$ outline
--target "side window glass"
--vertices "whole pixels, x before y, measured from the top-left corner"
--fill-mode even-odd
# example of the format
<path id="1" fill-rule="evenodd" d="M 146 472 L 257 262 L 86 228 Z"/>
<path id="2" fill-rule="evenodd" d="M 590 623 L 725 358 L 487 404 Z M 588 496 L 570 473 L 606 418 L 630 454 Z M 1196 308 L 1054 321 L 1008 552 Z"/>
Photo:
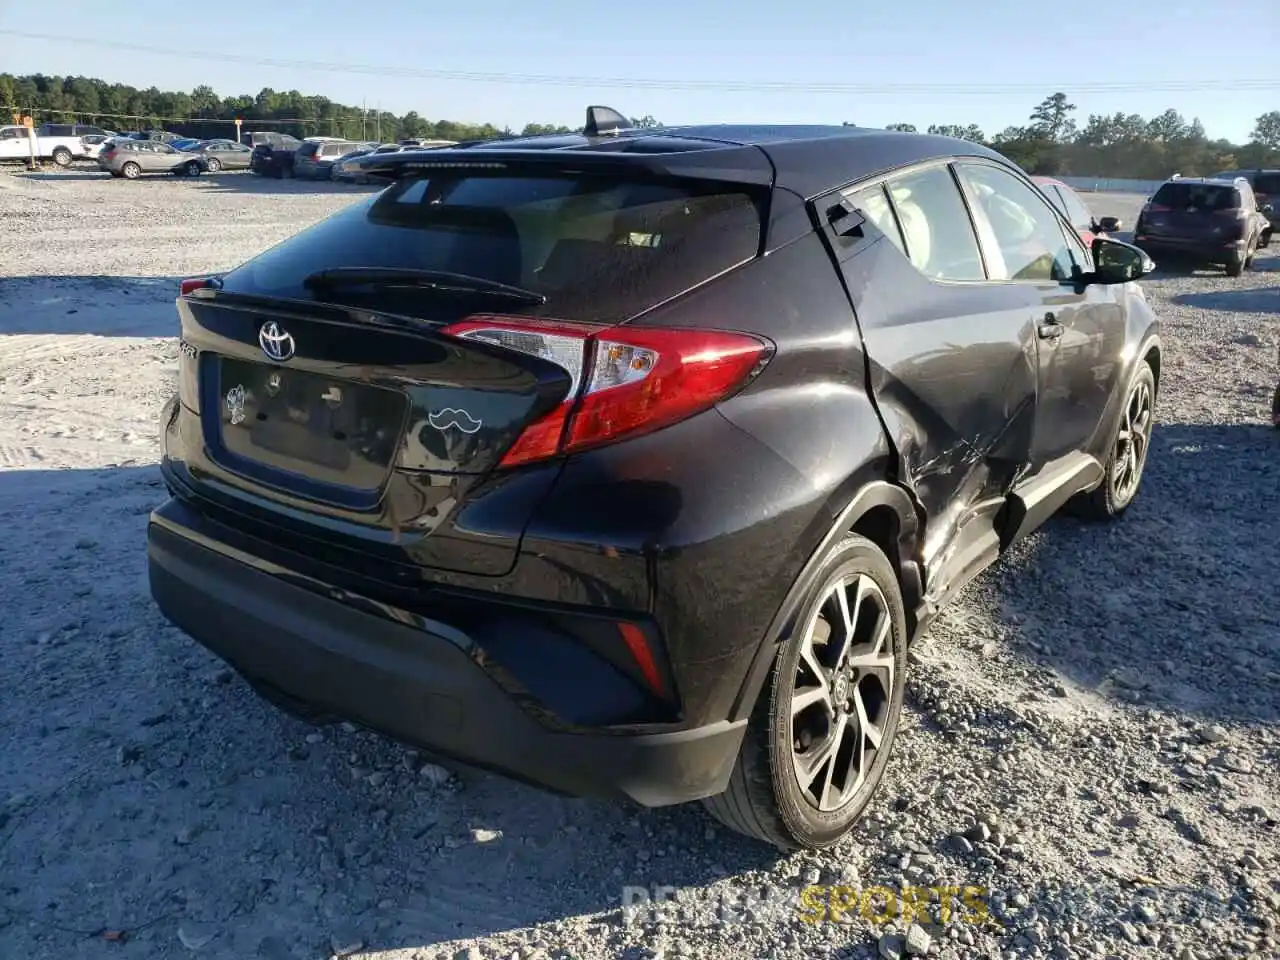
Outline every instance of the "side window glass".
<path id="1" fill-rule="evenodd" d="M 973 224 L 956 183 L 947 167 L 935 167 L 897 177 L 889 182 L 888 191 L 902 231 L 908 257 L 921 273 L 934 279 L 963 281 L 986 280 L 986 274 Z"/>
<path id="2" fill-rule="evenodd" d="M 1092 213 L 1078 195 L 1069 190 L 1062 191 L 1064 199 L 1067 205 L 1068 217 L 1069 222 L 1078 227 L 1089 228 L 1092 224 L 1094 219 Z"/>
<path id="3" fill-rule="evenodd" d="M 1004 263 L 1004 275 L 995 279 L 1060 282 L 1070 279 L 1075 262 L 1066 235 L 1043 196 L 1010 173 L 986 164 L 965 163 L 956 165 L 961 177 L 966 181 L 976 206 L 976 213 L 987 221 Z"/>
<path id="4" fill-rule="evenodd" d="M 907 251 L 894 213 L 883 186 L 877 185 L 849 193 L 846 198 L 857 207 L 877 229 L 887 237 L 905 255 Z"/>

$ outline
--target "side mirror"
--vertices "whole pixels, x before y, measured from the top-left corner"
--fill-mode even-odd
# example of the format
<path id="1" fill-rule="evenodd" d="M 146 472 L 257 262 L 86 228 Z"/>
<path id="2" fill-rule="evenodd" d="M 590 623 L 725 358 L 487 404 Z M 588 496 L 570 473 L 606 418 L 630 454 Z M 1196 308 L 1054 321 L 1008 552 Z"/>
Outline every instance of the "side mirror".
<path id="1" fill-rule="evenodd" d="M 1274 208 L 1273 204 L 1269 203 L 1265 203 L 1261 208 L 1261 212 L 1266 214 L 1270 214 L 1274 212 Z"/>
<path id="2" fill-rule="evenodd" d="M 1155 271 L 1155 264 L 1143 250 L 1131 244 L 1109 238 L 1097 237 L 1092 241 L 1091 250 L 1095 266 L 1094 273 L 1081 276 L 1082 282 L 1109 285 L 1134 281 Z"/>
<path id="3" fill-rule="evenodd" d="M 1098 231 L 1108 233 L 1118 232 L 1122 227 L 1122 221 L 1115 217 L 1101 217 L 1098 222 Z"/>

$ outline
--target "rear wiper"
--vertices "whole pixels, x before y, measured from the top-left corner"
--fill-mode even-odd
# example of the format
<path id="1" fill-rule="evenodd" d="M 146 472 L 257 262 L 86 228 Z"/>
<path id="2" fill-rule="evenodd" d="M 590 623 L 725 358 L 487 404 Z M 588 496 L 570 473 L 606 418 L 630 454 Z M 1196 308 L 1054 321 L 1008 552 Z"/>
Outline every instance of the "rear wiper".
<path id="1" fill-rule="evenodd" d="M 548 298 L 544 295 L 527 289 L 479 277 L 447 271 L 403 268 L 339 267 L 317 271 L 307 276 L 303 281 L 304 286 L 311 288 L 366 285 L 384 287 L 413 287 L 446 292 L 484 294 L 509 298 L 532 304 L 545 304 Z"/>

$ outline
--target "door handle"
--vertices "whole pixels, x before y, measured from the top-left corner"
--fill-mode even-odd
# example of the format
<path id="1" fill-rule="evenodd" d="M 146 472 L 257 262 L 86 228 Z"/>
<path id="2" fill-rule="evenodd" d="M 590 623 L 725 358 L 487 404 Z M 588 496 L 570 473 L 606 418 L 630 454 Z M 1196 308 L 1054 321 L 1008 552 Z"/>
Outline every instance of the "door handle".
<path id="1" fill-rule="evenodd" d="M 1038 326 L 1038 335 L 1041 339 L 1050 340 L 1058 340 L 1063 334 L 1065 329 L 1052 312 L 1047 312 Z"/>

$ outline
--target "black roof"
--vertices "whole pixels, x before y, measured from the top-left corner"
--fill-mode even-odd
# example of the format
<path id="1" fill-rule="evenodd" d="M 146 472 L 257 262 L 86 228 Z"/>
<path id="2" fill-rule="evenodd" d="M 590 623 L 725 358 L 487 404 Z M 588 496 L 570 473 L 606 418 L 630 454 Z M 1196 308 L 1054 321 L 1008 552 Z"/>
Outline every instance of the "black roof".
<path id="1" fill-rule="evenodd" d="M 882 171 L 937 157 L 974 156 L 1004 161 L 1003 157 L 983 145 L 947 137 L 847 126 L 718 124 L 629 130 L 604 135 L 565 134 L 478 141 L 422 152 L 411 150 L 360 164 L 364 170 L 394 176 L 443 166 L 478 161 L 515 163 L 552 163 L 590 169 L 614 168 L 621 162 L 638 165 L 653 172 L 775 185 L 808 198 Z"/>

